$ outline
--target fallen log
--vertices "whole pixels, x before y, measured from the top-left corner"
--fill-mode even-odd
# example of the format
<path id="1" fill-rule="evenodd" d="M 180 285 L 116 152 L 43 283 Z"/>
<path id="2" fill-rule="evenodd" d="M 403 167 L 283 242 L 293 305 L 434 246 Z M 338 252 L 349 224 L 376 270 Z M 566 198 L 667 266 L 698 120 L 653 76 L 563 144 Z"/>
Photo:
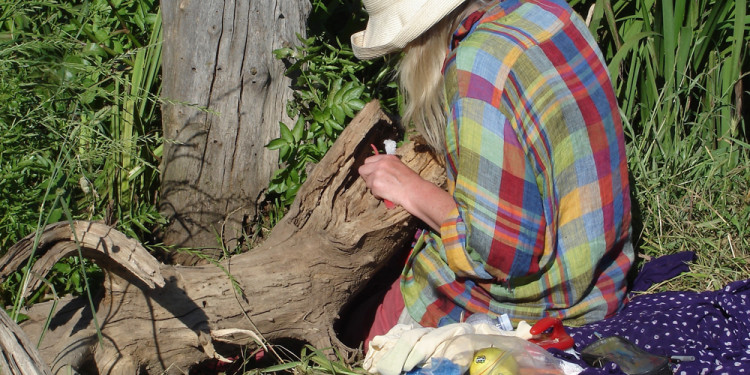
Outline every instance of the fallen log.
<path id="1" fill-rule="evenodd" d="M 250 251 L 213 264 L 190 267 L 160 264 L 137 242 L 102 224 L 87 222 L 63 223 L 51 225 L 42 232 L 36 253 L 42 256 L 35 264 L 32 275 L 45 275 L 59 258 L 81 250 L 85 255 L 95 260 L 105 272 L 104 290 L 96 302 L 96 316 L 81 297 L 60 300 L 48 330 L 44 331 L 44 323 L 51 309 L 51 303 L 37 304 L 25 312 L 31 318 L 20 325 L 33 340 L 45 334 L 39 350 L 54 374 L 70 368 L 79 371 L 122 374 L 133 373 L 187 373 L 191 366 L 208 358 L 224 359 L 226 348 L 244 346 L 257 347 L 282 340 L 296 340 L 321 348 L 334 348 L 347 354 L 354 351 L 338 338 L 335 327 L 343 311 L 363 290 L 371 278 L 392 258 L 408 248 L 419 222 L 401 208 L 389 210 L 368 192 L 356 169 L 372 152 L 370 146 L 396 136 L 396 128 L 376 103 L 369 103 L 344 131 L 320 163 L 313 169 L 288 213 L 274 228 L 265 242 Z M 411 141 L 397 151 L 404 162 L 425 178 L 439 184 L 444 183 L 444 169 L 426 152 Z M 29 236 L 12 247 L 0 261 L 0 278 L 19 268 L 30 255 L 34 238 Z"/>
<path id="2" fill-rule="evenodd" d="M 3 309 L 0 309 L 0 373 L 4 374 L 19 375 L 47 375 L 51 373 L 49 369 L 34 345 L 20 328 L 7 314 Z"/>

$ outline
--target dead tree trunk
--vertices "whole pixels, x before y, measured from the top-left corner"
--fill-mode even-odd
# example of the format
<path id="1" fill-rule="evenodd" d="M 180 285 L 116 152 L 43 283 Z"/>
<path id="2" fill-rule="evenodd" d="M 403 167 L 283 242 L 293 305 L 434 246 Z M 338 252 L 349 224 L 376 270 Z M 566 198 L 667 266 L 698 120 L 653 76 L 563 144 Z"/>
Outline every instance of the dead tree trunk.
<path id="1" fill-rule="evenodd" d="M 46 364 L 42 359 L 35 346 L 18 326 L 7 314 L 3 309 L 0 309 L 0 373 L 11 375 L 49 375 L 50 371 Z"/>
<path id="2" fill-rule="evenodd" d="M 81 368 L 93 363 L 101 373 L 134 373 L 144 370 L 150 373 L 185 373 L 190 366 L 203 359 L 221 356 L 215 350 L 217 342 L 239 345 L 257 345 L 258 335 L 271 342 L 282 339 L 300 340 L 321 348 L 333 347 L 347 351 L 333 328 L 342 310 L 363 288 L 369 279 L 398 252 L 407 249 L 418 222 L 400 207 L 389 211 L 368 192 L 356 169 L 371 152 L 370 145 L 391 137 L 392 124 L 372 102 L 353 121 L 310 175 L 289 212 L 260 247 L 217 264 L 189 267 L 159 264 L 136 242 L 101 224 L 77 222 L 73 234 L 66 223 L 51 226 L 45 232 L 38 253 L 44 253 L 35 266 L 34 274 L 43 275 L 62 255 L 78 251 L 73 239 L 77 238 L 84 252 L 95 258 L 106 271 L 105 290 L 97 306 L 96 320 L 101 330 L 102 344 L 99 346 L 92 313 L 77 300 L 67 300 L 60 304 L 39 350 L 55 373 L 68 366 Z M 427 152 L 417 152 L 411 142 L 398 150 L 403 161 L 428 180 L 443 183 L 444 171 Z M 12 247 L 0 263 L 0 274 L 6 274 L 20 265 L 27 256 L 33 238 L 28 237 Z M 34 339 L 40 337 L 50 306 L 42 303 L 26 312 L 31 318 L 20 326 Z"/>
<path id="3" fill-rule="evenodd" d="M 272 139 L 278 137 L 280 120 L 290 124 L 284 109 L 292 94 L 290 79 L 284 76 L 284 64 L 274 57 L 272 50 L 297 43 L 297 33 L 304 36 L 306 22 L 311 6 L 308 0 L 203 1 L 199 0 L 161 0 L 164 30 L 163 69 L 163 96 L 166 102 L 162 107 L 165 142 L 162 163 L 162 178 L 160 211 L 170 220 L 162 239 L 165 244 L 205 249 L 215 255 L 220 247 L 217 239 L 221 239 L 227 248 L 233 249 L 241 236 L 245 225 L 253 220 L 256 213 L 256 201 L 267 186 L 278 159 L 278 153 L 263 147 Z M 181 264 L 192 264 L 195 258 L 183 256 L 173 260 Z"/>

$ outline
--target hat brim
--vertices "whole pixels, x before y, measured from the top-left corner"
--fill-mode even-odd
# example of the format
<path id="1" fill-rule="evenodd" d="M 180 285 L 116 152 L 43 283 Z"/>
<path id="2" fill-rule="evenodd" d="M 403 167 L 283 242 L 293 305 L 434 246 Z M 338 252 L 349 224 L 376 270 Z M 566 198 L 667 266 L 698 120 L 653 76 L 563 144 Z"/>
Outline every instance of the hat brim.
<path id="1" fill-rule="evenodd" d="M 354 54 L 358 59 L 367 60 L 383 56 L 390 53 L 403 49 L 407 44 L 417 38 L 438 22 L 467 0 L 456 0 L 448 1 L 442 0 L 440 1 L 427 1 L 413 17 L 389 40 L 383 41 L 374 45 L 365 45 L 365 33 L 387 34 L 381 29 L 390 23 L 380 20 L 392 15 L 385 14 L 372 16 L 368 22 L 367 29 L 356 33 L 351 36 L 351 43 Z"/>

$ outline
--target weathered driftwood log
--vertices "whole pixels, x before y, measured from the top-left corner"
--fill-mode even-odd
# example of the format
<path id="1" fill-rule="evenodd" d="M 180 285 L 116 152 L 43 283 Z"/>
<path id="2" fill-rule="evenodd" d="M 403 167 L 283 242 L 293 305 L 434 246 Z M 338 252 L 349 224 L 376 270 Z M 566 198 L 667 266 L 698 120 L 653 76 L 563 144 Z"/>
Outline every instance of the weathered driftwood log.
<path id="1" fill-rule="evenodd" d="M 4 309 L 0 309 L 0 373 L 12 375 L 46 375 L 51 373 L 45 362 L 42 361 L 41 356 L 34 345 L 20 328 L 6 313 Z"/>
<path id="2" fill-rule="evenodd" d="M 411 241 L 417 222 L 401 208 L 388 210 L 368 192 L 356 169 L 371 152 L 370 146 L 392 136 L 393 126 L 375 103 L 370 103 L 349 125 L 326 156 L 311 173 L 289 212 L 259 247 L 214 265 L 189 267 L 158 264 L 138 243 L 103 225 L 77 221 L 72 232 L 67 224 L 51 225 L 42 235 L 37 254 L 45 254 L 35 265 L 34 275 L 44 275 L 57 259 L 78 249 L 77 241 L 86 255 L 96 259 L 106 274 L 103 295 L 97 300 L 96 320 L 82 299 L 66 299 L 60 303 L 39 349 L 54 373 L 68 366 L 75 368 L 95 367 L 100 373 L 184 373 L 195 363 L 208 358 L 220 358 L 216 344 L 257 345 L 258 335 L 271 342 L 285 339 L 298 340 L 322 348 L 348 349 L 337 336 L 334 326 L 342 310 L 363 289 L 370 278 Z M 427 152 L 416 152 L 412 142 L 399 149 L 403 161 L 424 177 L 437 183 L 443 183 L 443 170 Z M 12 247 L 0 263 L 0 275 L 6 275 L 28 257 L 33 238 L 29 237 Z M 31 318 L 20 325 L 33 340 L 39 337 L 50 309 L 50 304 L 37 304 L 27 312 Z M 101 337 L 97 334 L 95 323 L 99 326 Z"/>

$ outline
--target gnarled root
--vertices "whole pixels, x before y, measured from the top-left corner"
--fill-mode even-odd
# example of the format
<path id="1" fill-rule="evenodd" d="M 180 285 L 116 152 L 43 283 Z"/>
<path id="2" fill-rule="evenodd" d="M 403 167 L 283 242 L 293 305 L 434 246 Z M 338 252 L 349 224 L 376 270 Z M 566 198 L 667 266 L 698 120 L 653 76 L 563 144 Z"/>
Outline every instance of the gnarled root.
<path id="1" fill-rule="evenodd" d="M 0 373 L 15 375 L 45 375 L 50 374 L 50 370 L 42 360 L 35 346 L 17 324 L 5 313 L 4 309 L 0 309 Z"/>
<path id="2" fill-rule="evenodd" d="M 12 272 L 18 269 L 33 255 L 38 255 L 39 259 L 34 262 L 30 274 L 38 276 L 29 280 L 28 286 L 24 290 L 25 295 L 38 288 L 42 282 L 41 278 L 45 276 L 58 261 L 67 256 L 76 254 L 79 248 L 85 257 L 95 259 L 100 267 L 113 270 L 124 269 L 151 288 L 158 286 L 164 286 L 165 282 L 159 271 L 159 263 L 140 243 L 104 224 L 84 221 L 74 221 L 72 227 L 66 222 L 61 222 L 49 225 L 39 233 L 38 246 L 34 248 L 35 235 L 30 235 L 13 245 L 0 260 L 0 277 L 5 278 Z"/>
<path id="3" fill-rule="evenodd" d="M 372 152 L 370 145 L 395 136 L 390 121 L 375 102 L 367 105 L 344 131 L 334 145 L 311 173 L 288 213 L 260 246 L 216 264 L 187 267 L 160 264 L 137 242 L 102 224 L 82 222 L 52 224 L 39 235 L 38 259 L 33 266 L 31 274 L 45 275 L 58 259 L 81 250 L 84 256 L 94 258 L 106 274 L 104 289 L 91 306 L 86 299 L 63 298 L 52 313 L 52 301 L 35 305 L 26 312 L 30 319 L 20 325 L 32 339 L 44 335 L 39 351 L 56 372 L 93 365 L 101 373 L 185 373 L 194 364 L 210 358 L 228 357 L 226 345 L 213 345 L 220 342 L 261 347 L 267 342 L 288 341 L 306 342 L 320 349 L 333 348 L 348 357 L 355 352 L 340 341 L 334 328 L 342 313 L 365 288 L 368 281 L 389 261 L 408 249 L 419 221 L 400 208 L 389 210 L 369 193 L 356 170 Z M 427 153 L 418 151 L 413 142 L 399 148 L 400 159 L 427 180 L 440 184 L 444 179 L 444 170 Z M 0 261 L 0 277 L 20 268 L 31 256 L 35 237 L 29 236 L 11 248 Z M 24 291 L 32 290 L 40 282 L 35 278 Z M 44 324 L 49 314 L 53 314 L 48 330 Z"/>

